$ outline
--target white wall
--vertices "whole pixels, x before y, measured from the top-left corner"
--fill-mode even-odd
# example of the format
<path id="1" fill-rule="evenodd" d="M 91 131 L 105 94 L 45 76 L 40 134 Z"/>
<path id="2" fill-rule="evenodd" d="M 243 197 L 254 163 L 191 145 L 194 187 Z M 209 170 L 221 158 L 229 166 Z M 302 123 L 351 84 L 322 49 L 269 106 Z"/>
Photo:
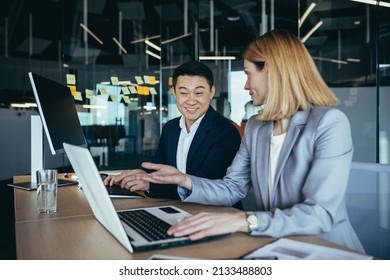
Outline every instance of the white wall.
<path id="1" fill-rule="evenodd" d="M 21 175 L 30 174 L 31 170 L 31 115 L 37 115 L 37 111 L 21 110 L 0 109 L 0 180 L 5 180 L 11 178 L 16 175 Z M 44 138 L 44 167 L 52 167 L 54 168 L 61 167 L 68 164 L 68 160 L 61 154 L 52 156 L 45 135 Z"/>

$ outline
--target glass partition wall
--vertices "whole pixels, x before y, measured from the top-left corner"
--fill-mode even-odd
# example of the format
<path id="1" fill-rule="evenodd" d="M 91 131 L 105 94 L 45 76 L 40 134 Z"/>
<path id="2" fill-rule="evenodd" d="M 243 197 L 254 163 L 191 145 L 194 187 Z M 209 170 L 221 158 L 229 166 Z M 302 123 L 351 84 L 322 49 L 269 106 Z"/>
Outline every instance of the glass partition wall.
<path id="1" fill-rule="evenodd" d="M 2 109 L 16 111 L 15 118 L 28 111 L 36 111 L 35 107 L 25 107 L 34 102 L 27 74 L 31 71 L 68 85 L 72 90 L 81 122 L 92 153 L 101 169 L 122 169 L 139 167 L 140 162 L 151 159 L 157 147 L 161 128 L 170 119 L 180 115 L 170 90 L 172 73 L 177 66 L 190 59 L 201 60 L 212 69 L 215 77 L 216 95 L 211 105 L 240 126 L 257 109 L 251 107 L 248 93 L 243 89 L 245 81 L 242 70 L 241 53 L 250 40 L 274 28 L 289 29 L 298 35 L 309 49 L 326 81 L 340 98 L 340 109 L 346 113 L 351 121 L 355 151 L 353 160 L 358 161 L 389 163 L 389 113 L 387 109 L 389 102 L 389 39 L 389 8 L 352 1 L 325 0 L 321 1 L 258 0 L 251 1 L 229 0 L 126 0 L 48 0 L 36 1 L 7 0 L 1 2 L 0 21 L 0 102 Z M 28 136 L 18 140 L 29 146 Z M 27 173 L 27 169 L 13 174 Z"/>
<path id="2" fill-rule="evenodd" d="M 300 11 L 303 16 L 305 11 L 310 11 L 304 22 L 300 23 L 300 35 L 316 61 L 320 71 L 328 84 L 340 99 L 339 108 L 346 113 L 351 122 L 353 141 L 355 150 L 353 160 L 355 161 L 389 163 L 388 135 L 389 131 L 388 121 L 389 113 L 386 109 L 388 103 L 389 89 L 388 67 L 389 61 L 389 55 L 387 50 L 389 46 L 389 17 L 390 12 L 389 3 L 383 2 L 378 5 L 368 4 L 364 1 L 358 0 L 354 1 L 301 1 Z M 304 34 L 312 34 L 306 39 Z"/>

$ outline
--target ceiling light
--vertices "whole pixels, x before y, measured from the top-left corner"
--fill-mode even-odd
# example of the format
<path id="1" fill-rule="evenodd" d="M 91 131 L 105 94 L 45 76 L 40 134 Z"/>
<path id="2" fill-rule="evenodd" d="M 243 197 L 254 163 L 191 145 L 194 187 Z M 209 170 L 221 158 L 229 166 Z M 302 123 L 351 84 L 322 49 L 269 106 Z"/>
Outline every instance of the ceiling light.
<path id="1" fill-rule="evenodd" d="M 355 62 L 358 63 L 362 60 L 355 58 L 347 58 L 347 61 L 351 62 Z"/>
<path id="2" fill-rule="evenodd" d="M 227 19 L 230 21 L 238 21 L 240 18 L 240 16 L 238 12 L 234 10 L 233 10 L 229 11 L 229 12 L 227 16 Z"/>
<path id="3" fill-rule="evenodd" d="M 11 103 L 10 106 L 14 108 L 29 108 L 30 106 L 26 104 L 22 103 L 24 104 L 18 103 Z"/>
<path id="4" fill-rule="evenodd" d="M 144 41 L 144 42 L 151 47 L 157 50 L 157 51 L 161 51 L 161 48 L 147 39 Z"/>
<path id="5" fill-rule="evenodd" d="M 298 19 L 298 24 L 299 28 L 300 28 L 305 20 L 309 14 L 314 8 L 316 5 L 316 3 L 311 3 L 300 19 Z"/>
<path id="6" fill-rule="evenodd" d="M 307 34 L 303 37 L 302 42 L 304 43 L 323 23 L 323 21 L 319 21 Z"/>
<path id="7" fill-rule="evenodd" d="M 107 106 L 103 105 L 88 105 L 86 104 L 82 106 L 83 108 L 90 109 L 107 109 Z"/>
<path id="8" fill-rule="evenodd" d="M 146 104 L 148 105 L 144 105 L 143 108 L 144 109 L 148 110 L 148 111 L 152 110 L 156 110 L 158 108 L 156 106 L 150 105 Z"/>
<path id="9" fill-rule="evenodd" d="M 161 58 L 162 57 L 148 50 L 144 51 L 151 56 L 152 56 L 160 60 Z"/>
<path id="10" fill-rule="evenodd" d="M 326 61 L 334 63 L 343 64 L 348 64 L 348 62 L 346 61 L 334 59 L 327 58 L 317 57 L 313 57 L 313 59 L 317 60 Z"/>
<path id="11" fill-rule="evenodd" d="M 189 33 L 175 37 L 161 42 L 161 44 L 165 44 L 181 39 L 188 36 L 192 35 L 191 31 L 190 33 Z"/>
<path id="12" fill-rule="evenodd" d="M 102 45 L 103 45 L 103 41 L 98 38 L 89 28 L 82 23 L 80 23 L 80 26 L 88 33 L 97 41 Z"/>
<path id="13" fill-rule="evenodd" d="M 138 43 L 143 42 L 148 39 L 150 39 L 148 40 L 154 39 L 162 37 L 160 35 L 157 35 L 153 36 L 144 38 L 131 41 L 130 44 Z"/>
<path id="14" fill-rule="evenodd" d="M 201 56 L 200 55 L 199 60 L 234 60 L 237 58 L 234 56 Z"/>
<path id="15" fill-rule="evenodd" d="M 127 54 L 127 51 L 118 40 L 114 37 L 112 38 L 113 40 L 124 53 Z"/>
<path id="16" fill-rule="evenodd" d="M 369 0 L 351 0 L 351 1 L 363 3 L 373 5 L 377 5 L 385 7 L 390 7 L 390 3 L 388 2 L 381 1 Z"/>
<path id="17" fill-rule="evenodd" d="M 24 103 L 11 103 L 10 106 L 14 108 L 24 108 L 37 107 L 37 104 L 35 103 L 26 102 Z"/>
<path id="18" fill-rule="evenodd" d="M 229 16 L 226 18 L 230 21 L 238 21 L 240 18 L 240 16 Z"/>

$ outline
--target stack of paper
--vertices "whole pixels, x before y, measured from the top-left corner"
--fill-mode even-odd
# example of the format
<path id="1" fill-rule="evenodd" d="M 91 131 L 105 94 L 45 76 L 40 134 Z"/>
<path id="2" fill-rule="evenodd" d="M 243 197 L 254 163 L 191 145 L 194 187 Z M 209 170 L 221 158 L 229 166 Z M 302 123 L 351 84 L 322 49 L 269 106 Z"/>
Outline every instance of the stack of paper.
<path id="1" fill-rule="evenodd" d="M 374 257 L 344 250 L 327 247 L 283 238 L 276 241 L 259 248 L 243 257 L 243 259 L 268 259 L 291 260 L 303 259 L 310 260 L 368 260 Z"/>

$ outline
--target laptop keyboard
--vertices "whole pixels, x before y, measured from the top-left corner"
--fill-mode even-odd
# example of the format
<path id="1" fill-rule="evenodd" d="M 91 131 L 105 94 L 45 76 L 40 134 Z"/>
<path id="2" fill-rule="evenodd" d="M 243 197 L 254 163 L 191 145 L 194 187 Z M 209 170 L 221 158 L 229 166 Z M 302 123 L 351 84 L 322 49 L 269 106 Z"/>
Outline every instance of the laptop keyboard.
<path id="1" fill-rule="evenodd" d="M 173 237 L 167 234 L 167 231 L 171 225 L 162 220 L 155 216 L 144 210 L 140 209 L 141 210 L 137 210 L 118 212 L 120 219 L 126 223 L 130 227 L 138 233 L 149 241 L 155 241 L 167 239 L 171 239 Z"/>

